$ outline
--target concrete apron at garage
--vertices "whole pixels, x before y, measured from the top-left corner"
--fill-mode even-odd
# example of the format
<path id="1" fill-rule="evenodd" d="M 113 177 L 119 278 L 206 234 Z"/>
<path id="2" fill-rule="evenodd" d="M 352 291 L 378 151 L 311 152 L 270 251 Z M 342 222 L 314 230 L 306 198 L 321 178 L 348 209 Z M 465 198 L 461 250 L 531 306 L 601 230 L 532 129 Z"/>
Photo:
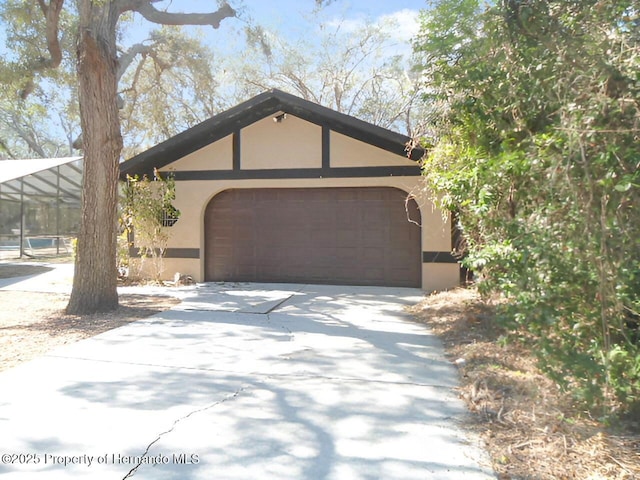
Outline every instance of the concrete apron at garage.
<path id="1" fill-rule="evenodd" d="M 38 473 L 42 478 L 143 479 L 482 479 L 493 478 L 486 454 L 459 429 L 467 414 L 455 392 L 456 372 L 445 358 L 440 344 L 424 325 L 412 322 L 404 307 L 421 299 L 421 290 L 400 288 L 246 284 L 203 284 L 172 310 L 59 349 L 46 356 L 0 374 L 0 478 L 31 479 Z"/>

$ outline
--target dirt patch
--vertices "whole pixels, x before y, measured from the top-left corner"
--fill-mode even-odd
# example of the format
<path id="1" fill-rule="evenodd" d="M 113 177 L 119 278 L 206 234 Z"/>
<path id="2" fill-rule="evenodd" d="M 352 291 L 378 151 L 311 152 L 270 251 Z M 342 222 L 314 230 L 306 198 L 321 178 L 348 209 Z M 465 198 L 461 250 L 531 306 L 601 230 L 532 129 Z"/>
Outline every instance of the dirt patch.
<path id="1" fill-rule="evenodd" d="M 637 425 L 627 425 L 614 432 L 574 407 L 568 395 L 562 392 L 537 368 L 534 356 L 523 346 L 505 342 L 500 331 L 493 322 L 494 307 L 482 301 L 474 289 L 459 289 L 429 296 L 411 310 L 418 320 L 427 324 L 443 341 L 449 360 L 458 366 L 461 384 L 460 394 L 473 414 L 474 422 L 469 426 L 483 438 L 491 457 L 494 468 L 500 479 L 608 479 L 623 480 L 640 479 L 640 435 L 632 433 Z"/>
<path id="2" fill-rule="evenodd" d="M 0 291 L 0 360 L 0 372 L 42 355 L 59 346 L 93 336 L 134 321 L 166 310 L 179 303 L 178 299 L 166 296 L 150 295 L 120 295 L 120 308 L 112 312 L 100 314 L 81 316 L 65 315 L 64 310 L 68 301 L 68 295 L 11 291 Z"/>

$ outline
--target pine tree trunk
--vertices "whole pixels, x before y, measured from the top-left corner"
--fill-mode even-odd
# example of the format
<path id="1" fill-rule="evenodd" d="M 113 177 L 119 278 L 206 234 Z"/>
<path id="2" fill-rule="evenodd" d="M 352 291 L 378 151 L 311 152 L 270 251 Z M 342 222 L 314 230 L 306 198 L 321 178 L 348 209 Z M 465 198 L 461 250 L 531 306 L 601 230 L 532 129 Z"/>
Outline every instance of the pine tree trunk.
<path id="1" fill-rule="evenodd" d="M 79 20 L 79 32 L 77 48 L 77 68 L 84 157 L 84 170 L 82 190 L 82 218 L 77 246 L 73 287 L 67 310 L 69 314 L 83 314 L 110 311 L 118 307 L 116 260 L 119 158 L 122 150 L 119 115 L 116 99 L 117 91 L 117 57 L 115 36 L 118 13 L 114 2 L 102 1 L 78 0 Z"/>

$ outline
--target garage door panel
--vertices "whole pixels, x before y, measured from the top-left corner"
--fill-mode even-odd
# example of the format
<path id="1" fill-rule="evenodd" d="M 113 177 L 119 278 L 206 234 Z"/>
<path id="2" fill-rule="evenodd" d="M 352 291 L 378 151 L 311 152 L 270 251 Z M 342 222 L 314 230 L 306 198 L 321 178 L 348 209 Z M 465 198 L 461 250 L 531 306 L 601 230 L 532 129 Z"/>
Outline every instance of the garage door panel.
<path id="1" fill-rule="evenodd" d="M 337 244 L 343 244 L 352 245 L 357 244 L 360 240 L 360 232 L 357 230 L 349 228 L 350 229 L 338 229 L 335 233 L 334 238 Z M 350 225 L 351 228 L 354 225 Z"/>
<path id="2" fill-rule="evenodd" d="M 279 216 L 278 220 L 271 223 L 270 228 L 275 229 L 279 229 L 284 228 L 291 231 L 308 230 L 309 221 L 302 215 L 300 213 L 301 207 L 297 209 L 292 209 L 282 212 L 282 216 Z"/>
<path id="3" fill-rule="evenodd" d="M 409 241 L 411 237 L 409 232 L 406 232 L 394 227 L 393 225 L 390 225 L 389 234 L 389 240 L 392 244 L 397 245 L 401 248 L 404 245 Z"/>
<path id="4" fill-rule="evenodd" d="M 213 198 L 205 212 L 205 280 L 329 283 L 402 286 L 421 286 L 421 258 L 420 227 L 407 222 L 404 201 L 406 194 L 393 188 L 371 187 L 367 188 L 258 189 L 225 191 Z M 418 205 L 410 205 L 414 212 L 419 217 Z"/>
<path id="5" fill-rule="evenodd" d="M 380 268 L 367 268 L 363 270 L 362 277 L 368 279 L 374 283 L 383 282 L 385 281 L 384 269 Z"/>
<path id="6" fill-rule="evenodd" d="M 336 244 L 336 232 L 334 227 L 329 228 L 325 228 L 313 231 L 309 240 L 313 240 L 314 245 L 318 245 L 316 251 L 323 251 L 327 249 L 331 249 L 335 248 Z"/>
<path id="7" fill-rule="evenodd" d="M 215 253 L 212 252 L 212 258 L 227 258 L 233 254 L 234 247 L 231 243 L 221 242 L 217 244 Z"/>
<path id="8" fill-rule="evenodd" d="M 352 189 L 338 189 L 332 193 L 334 193 L 334 198 L 342 202 L 346 202 L 350 201 L 353 202 L 358 201 L 359 197 L 359 191 Z"/>
<path id="9" fill-rule="evenodd" d="M 261 250 L 264 249 L 272 250 L 277 249 L 280 241 L 278 232 L 274 230 L 275 231 L 270 231 L 263 232 L 263 233 L 257 241 Z"/>
<path id="10" fill-rule="evenodd" d="M 351 269 L 342 267 L 335 267 L 332 272 L 332 276 L 336 279 L 337 283 L 345 283 L 350 280 L 359 281 L 361 277 L 357 274 L 361 271 L 355 271 Z M 364 279 L 361 281 L 365 281 Z"/>
<path id="11" fill-rule="evenodd" d="M 400 249 L 393 252 L 388 252 L 389 260 L 392 265 L 405 265 L 413 258 L 410 252 Z"/>
<path id="12" fill-rule="evenodd" d="M 278 268 L 282 263 L 284 259 L 274 255 L 264 254 L 262 255 L 258 255 L 260 261 L 256 265 L 262 269 L 259 271 L 272 271 Z M 263 251 L 259 253 L 264 253 Z"/>
<path id="13" fill-rule="evenodd" d="M 407 270 L 401 270 L 397 272 L 384 272 L 389 279 L 389 281 L 394 283 L 398 286 L 411 286 L 406 283 L 407 275 Z"/>
<path id="14" fill-rule="evenodd" d="M 235 243 L 239 240 L 245 240 L 250 241 L 254 240 L 255 231 L 251 228 L 250 224 L 243 224 L 236 227 L 232 232 L 230 237 Z"/>
<path id="15" fill-rule="evenodd" d="M 361 245 L 366 248 L 377 247 L 382 248 L 389 245 L 388 239 L 386 236 L 384 231 L 369 230 L 361 242 Z"/>
<path id="16" fill-rule="evenodd" d="M 251 223 L 253 220 L 253 212 L 241 206 L 237 208 L 233 209 L 228 209 L 224 214 L 219 216 L 219 222 L 227 222 L 231 221 L 236 222 L 235 225 L 241 225 L 244 223 Z"/>
<path id="17" fill-rule="evenodd" d="M 326 272 L 326 269 L 329 268 L 336 263 L 335 249 L 328 246 L 318 246 L 313 253 L 315 257 L 315 262 L 319 270 L 322 270 Z"/>
<path id="18" fill-rule="evenodd" d="M 375 248 L 365 247 L 361 249 L 361 257 L 362 261 L 369 265 L 371 264 L 376 265 L 374 264 L 378 262 L 383 261 L 386 252 L 384 248 Z"/>
<path id="19" fill-rule="evenodd" d="M 362 220 L 364 212 L 360 209 L 356 208 L 358 205 L 357 201 L 353 203 L 349 202 L 351 203 L 344 204 L 337 215 L 336 220 L 338 226 L 354 226 L 360 224 Z"/>

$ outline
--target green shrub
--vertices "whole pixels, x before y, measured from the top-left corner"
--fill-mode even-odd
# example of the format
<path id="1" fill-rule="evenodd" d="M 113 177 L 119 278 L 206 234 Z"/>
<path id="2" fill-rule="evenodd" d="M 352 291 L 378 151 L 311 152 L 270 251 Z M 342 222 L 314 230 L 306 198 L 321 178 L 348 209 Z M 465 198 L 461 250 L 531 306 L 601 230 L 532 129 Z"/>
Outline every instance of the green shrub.
<path id="1" fill-rule="evenodd" d="M 476 272 L 481 292 L 500 292 L 508 300 L 499 317 L 514 337 L 529 342 L 545 371 L 589 408 L 610 413 L 632 412 L 640 408 L 639 350 L 627 320 L 640 312 L 640 55 L 636 8 L 631 0 L 613 2 L 545 0 L 497 2 L 485 8 L 477 0 L 441 0 L 422 15 L 422 29 L 413 46 L 425 81 L 425 100 L 440 108 L 440 114 L 430 126 L 431 137 L 425 142 L 433 146 L 422 163 L 427 187 L 441 207 L 455 213 L 467 247 L 463 263 Z"/>

